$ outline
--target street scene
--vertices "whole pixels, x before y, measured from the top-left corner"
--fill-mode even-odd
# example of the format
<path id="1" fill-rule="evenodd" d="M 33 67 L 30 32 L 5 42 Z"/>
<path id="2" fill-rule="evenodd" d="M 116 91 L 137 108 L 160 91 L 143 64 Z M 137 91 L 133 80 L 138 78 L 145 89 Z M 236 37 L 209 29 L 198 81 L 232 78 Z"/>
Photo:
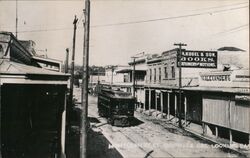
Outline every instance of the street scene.
<path id="1" fill-rule="evenodd" d="M 125 128 L 123 127 L 118 127 L 107 124 L 107 120 L 105 118 L 101 118 L 98 114 L 97 103 L 97 97 L 89 96 L 89 114 L 91 126 L 92 130 L 96 132 L 100 132 L 106 137 L 109 142 L 108 146 L 108 150 L 115 149 L 120 153 L 120 157 L 236 157 L 240 155 L 228 150 L 223 149 L 216 144 L 210 142 L 200 138 L 186 131 L 180 129 L 169 122 L 144 115 L 138 112 L 135 113 L 136 120 L 134 125 Z M 102 153 L 104 157 L 113 157 L 106 150 L 107 156 L 105 152 Z M 97 121 L 91 122 L 92 119 Z M 93 157 L 97 156 L 93 154 Z"/>
<path id="2" fill-rule="evenodd" d="M 0 3 L 0 158 L 127 158 L 190 157 L 250 157 L 250 84 L 249 61 L 249 1 L 245 0 L 200 0 L 182 0 L 178 1 L 170 0 L 109 0 L 35 1 L 15 0 L 11 1 L 3 0 Z"/>

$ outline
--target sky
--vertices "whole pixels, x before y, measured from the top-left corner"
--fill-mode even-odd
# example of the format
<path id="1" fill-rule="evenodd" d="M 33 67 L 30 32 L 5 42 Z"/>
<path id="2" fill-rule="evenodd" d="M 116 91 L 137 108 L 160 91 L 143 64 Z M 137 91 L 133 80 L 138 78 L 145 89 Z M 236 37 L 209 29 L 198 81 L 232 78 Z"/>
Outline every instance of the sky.
<path id="1" fill-rule="evenodd" d="M 215 50 L 224 46 L 234 46 L 249 51 L 249 0 L 162 0 L 91 0 L 90 25 L 90 65 L 104 66 L 107 65 L 126 65 L 134 55 L 143 52 L 151 54 L 158 53 L 175 48 L 173 44 L 181 42 L 187 44 L 186 49 L 193 50 Z M 84 0 L 74 0 L 68 1 L 53 0 L 47 1 L 43 0 L 31 1 L 17 0 L 18 24 L 18 39 L 23 40 L 33 40 L 36 44 L 37 53 L 47 53 L 48 57 L 64 61 L 65 59 L 65 49 L 69 48 L 71 54 L 73 42 L 73 22 L 75 14 L 78 19 L 76 38 L 76 64 L 82 65 L 83 43 L 83 18 Z M 16 1 L 0 0 L 0 31 L 11 31 L 15 35 L 16 7 Z"/>

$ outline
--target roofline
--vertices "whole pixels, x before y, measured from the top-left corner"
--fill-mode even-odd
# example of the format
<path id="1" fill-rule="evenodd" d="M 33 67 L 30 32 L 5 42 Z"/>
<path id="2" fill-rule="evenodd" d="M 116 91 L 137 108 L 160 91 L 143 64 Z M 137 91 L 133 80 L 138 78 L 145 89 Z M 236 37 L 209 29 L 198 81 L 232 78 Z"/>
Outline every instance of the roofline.
<path id="1" fill-rule="evenodd" d="M 49 76 L 63 76 L 68 77 L 71 75 L 69 74 L 62 74 L 64 73 L 60 74 L 52 74 L 38 73 L 21 73 L 13 72 L 15 73 L 4 72 L 0 72 L 1 75 L 21 75 L 19 76 L 24 75 L 34 75 Z"/>
<path id="2" fill-rule="evenodd" d="M 33 59 L 46 60 L 51 62 L 55 62 L 62 63 L 63 61 L 55 59 L 49 58 L 45 58 L 37 56 L 32 56 Z"/>
<path id="3" fill-rule="evenodd" d="M 31 57 L 34 55 L 30 53 L 21 43 L 11 32 L 8 32 L 9 34 L 12 38 L 13 39 L 27 52 L 30 56 Z"/>
<path id="4" fill-rule="evenodd" d="M 135 63 L 145 62 L 147 60 L 144 58 L 142 59 L 135 60 L 135 62 L 132 61 L 127 63 L 130 65 L 133 65 L 134 63 L 137 64 Z"/>

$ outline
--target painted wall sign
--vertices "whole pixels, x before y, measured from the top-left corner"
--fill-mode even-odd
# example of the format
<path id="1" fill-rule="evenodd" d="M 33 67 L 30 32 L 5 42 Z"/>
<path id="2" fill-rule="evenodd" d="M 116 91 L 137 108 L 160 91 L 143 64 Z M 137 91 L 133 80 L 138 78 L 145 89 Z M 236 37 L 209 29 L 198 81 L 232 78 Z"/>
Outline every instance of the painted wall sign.
<path id="1" fill-rule="evenodd" d="M 246 101 L 250 101 L 250 96 L 248 95 L 235 95 L 235 100 Z"/>
<path id="2" fill-rule="evenodd" d="M 217 68 L 217 52 L 215 51 L 199 51 L 183 50 L 182 52 L 181 63 L 181 67 L 186 67 L 203 68 Z M 180 65 L 179 58 L 177 58 L 178 64 L 177 66 L 179 67 Z"/>
<path id="3" fill-rule="evenodd" d="M 249 92 L 250 89 L 249 84 L 250 79 L 249 76 L 249 70 L 245 69 L 239 69 L 237 70 L 224 71 L 220 71 L 208 72 L 200 73 L 199 81 L 199 85 L 201 86 L 210 87 L 230 87 L 234 89 L 236 93 L 237 92 L 241 92 L 246 93 L 244 92 Z"/>
<path id="4" fill-rule="evenodd" d="M 230 80 L 230 75 L 205 75 L 207 76 L 203 75 L 205 76 L 201 76 L 201 79 L 205 81 L 230 81 L 231 79 Z"/>

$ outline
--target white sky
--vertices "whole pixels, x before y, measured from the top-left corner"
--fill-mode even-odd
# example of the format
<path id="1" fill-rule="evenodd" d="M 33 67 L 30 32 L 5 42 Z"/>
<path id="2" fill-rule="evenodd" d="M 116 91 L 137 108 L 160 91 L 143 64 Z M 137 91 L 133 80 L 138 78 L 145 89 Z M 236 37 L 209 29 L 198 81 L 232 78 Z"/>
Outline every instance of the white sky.
<path id="1" fill-rule="evenodd" d="M 127 64 L 133 55 L 141 52 L 150 53 L 159 53 L 174 48 L 173 44 L 179 42 L 184 42 L 189 46 L 185 47 L 190 50 L 215 50 L 224 46 L 234 46 L 249 51 L 249 2 L 246 0 L 188 0 L 184 1 L 176 0 L 97 0 L 91 0 L 91 10 L 90 55 L 90 65 Z M 36 42 L 36 46 L 38 50 L 48 49 L 47 53 L 49 57 L 61 60 L 65 60 L 65 50 L 68 46 L 72 51 L 73 31 L 73 20 L 75 14 L 80 19 L 84 5 L 84 1 L 61 1 L 57 0 L 43 1 L 24 1 L 18 0 L 18 17 L 19 21 L 18 26 L 18 38 L 22 40 L 32 40 Z M 15 34 L 16 1 L 0 1 L 0 31 L 11 31 Z M 76 64 L 82 64 L 82 56 L 83 34 L 82 21 L 79 21 L 77 33 L 76 48 Z M 147 22 L 122 25 L 104 26 L 99 25 L 123 23 L 157 19 L 163 19 L 159 20 Z M 175 18 L 180 16 L 183 18 Z"/>

